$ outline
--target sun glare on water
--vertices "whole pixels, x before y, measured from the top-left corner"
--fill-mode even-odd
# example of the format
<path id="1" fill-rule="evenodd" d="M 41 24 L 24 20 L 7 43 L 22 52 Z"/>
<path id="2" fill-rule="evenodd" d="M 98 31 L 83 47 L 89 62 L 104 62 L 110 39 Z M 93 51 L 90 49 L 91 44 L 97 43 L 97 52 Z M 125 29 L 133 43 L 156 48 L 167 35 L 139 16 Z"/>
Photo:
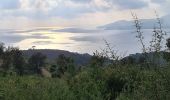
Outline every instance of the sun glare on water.
<path id="1" fill-rule="evenodd" d="M 62 28 L 55 28 L 55 30 L 52 28 L 43 28 L 45 29 L 32 31 L 30 32 L 22 34 L 27 36 L 31 38 L 25 39 L 13 45 L 19 46 L 21 49 L 28 49 L 32 47 L 33 46 L 35 46 L 40 49 L 64 49 L 68 50 L 68 46 L 69 47 L 74 44 L 74 41 L 69 39 L 72 37 L 76 35 L 72 33 L 60 32 L 58 32 L 54 31 Z M 20 47 L 21 45 L 22 47 Z"/>

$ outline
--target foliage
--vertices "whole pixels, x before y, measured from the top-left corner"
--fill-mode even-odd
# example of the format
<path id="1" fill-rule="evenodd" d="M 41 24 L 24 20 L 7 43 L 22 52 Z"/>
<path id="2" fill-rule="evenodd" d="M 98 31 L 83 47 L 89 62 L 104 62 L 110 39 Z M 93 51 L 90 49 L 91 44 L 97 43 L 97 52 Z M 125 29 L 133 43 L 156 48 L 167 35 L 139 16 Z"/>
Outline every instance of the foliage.
<path id="1" fill-rule="evenodd" d="M 136 29 L 137 36 L 136 36 L 139 40 L 142 46 L 142 50 L 144 54 L 145 58 L 144 63 L 146 66 L 146 67 L 151 68 L 155 67 L 156 70 L 159 67 L 161 67 L 161 64 L 163 56 L 164 56 L 161 51 L 163 50 L 163 39 L 164 41 L 166 34 L 167 36 L 167 32 L 163 30 L 163 26 L 161 20 L 158 15 L 157 12 L 155 12 L 156 16 L 156 26 L 154 26 L 153 31 L 152 40 L 149 42 L 150 44 L 147 48 L 144 41 L 144 36 L 142 30 L 142 26 L 141 22 L 138 17 L 135 13 L 132 13 L 132 16 L 134 20 L 134 25 Z M 167 47 L 168 45 L 168 38 L 167 40 Z M 151 54 L 153 55 L 149 55 L 149 53 Z"/>
<path id="2" fill-rule="evenodd" d="M 59 55 L 56 61 L 56 65 L 52 65 L 50 69 L 51 74 L 52 72 L 52 77 L 59 77 L 60 78 L 67 73 L 71 75 L 72 77 L 75 73 L 76 68 L 75 70 L 75 68 L 73 59 L 71 57 L 67 57 L 63 54 Z"/>
<path id="3" fill-rule="evenodd" d="M 74 100 L 74 97 L 71 91 L 70 91 L 66 81 L 57 79 L 52 79 L 42 78 L 34 76 L 28 76 L 30 77 L 24 76 L 26 77 L 10 77 L 0 78 L 0 98 L 3 98 L 3 100 Z"/>
<path id="4" fill-rule="evenodd" d="M 102 83 L 99 82 L 101 81 L 97 81 L 89 74 L 92 74 L 87 71 L 84 71 L 80 73 L 73 78 L 70 83 L 71 83 L 71 89 L 73 92 L 76 98 L 76 100 L 103 100 L 102 97 L 102 92 L 100 86 Z"/>
<path id="5" fill-rule="evenodd" d="M 142 70 L 136 66 L 132 65 L 127 65 L 120 67 L 113 68 L 115 67 L 108 67 L 95 69 L 89 67 L 81 71 L 71 79 L 67 80 L 64 79 L 46 78 L 35 76 L 30 76 L 16 77 L 12 76 L 8 77 L 0 77 L 0 98 L 3 98 L 3 100 L 59 100 L 113 100 L 137 100 L 135 99 L 142 100 L 169 100 L 170 96 L 170 80 L 169 82 L 170 74 L 170 68 L 165 69 L 161 68 L 159 70 Z"/>
<path id="6" fill-rule="evenodd" d="M 15 69 L 17 74 L 21 76 L 22 74 L 23 76 L 24 72 L 25 67 L 24 69 L 25 63 L 26 63 L 22 52 L 17 48 L 14 48 L 10 51 L 12 52 L 13 60 L 13 65 Z"/>
<path id="7" fill-rule="evenodd" d="M 106 58 L 104 54 L 103 53 L 99 53 L 97 50 L 94 54 L 93 52 L 93 55 L 91 59 L 91 62 L 90 63 L 92 67 L 96 66 L 101 67 L 103 67 L 106 60 Z"/>
<path id="8" fill-rule="evenodd" d="M 1 67 L 3 71 L 3 75 L 6 76 L 8 74 L 16 73 L 18 75 L 23 75 L 24 73 L 24 71 L 25 59 L 24 59 L 22 51 L 21 51 L 17 48 L 11 47 L 5 48 L 2 44 L 1 47 L 1 53 L 0 57 L 1 63 L 0 69 Z"/>
<path id="9" fill-rule="evenodd" d="M 34 54 L 29 58 L 28 63 L 29 61 L 30 70 L 33 71 L 35 72 L 33 73 L 41 74 L 41 68 L 44 67 L 45 67 L 46 61 L 45 63 L 46 59 L 46 56 L 41 53 L 39 53 L 39 52 Z"/>
<path id="10" fill-rule="evenodd" d="M 165 41 L 167 41 L 166 45 L 168 48 L 169 50 L 170 48 L 170 38 L 169 38 Z"/>

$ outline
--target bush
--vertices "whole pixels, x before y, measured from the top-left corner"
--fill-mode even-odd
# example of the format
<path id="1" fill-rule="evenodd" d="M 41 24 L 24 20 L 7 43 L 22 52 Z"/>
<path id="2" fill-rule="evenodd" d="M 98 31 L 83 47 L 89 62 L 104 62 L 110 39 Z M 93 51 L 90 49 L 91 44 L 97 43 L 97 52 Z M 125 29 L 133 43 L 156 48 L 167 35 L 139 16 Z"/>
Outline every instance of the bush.
<path id="1" fill-rule="evenodd" d="M 71 81 L 71 89 L 73 92 L 76 98 L 76 100 L 103 100 L 102 95 L 101 87 L 99 86 L 103 83 L 100 83 L 100 81 L 96 81 L 90 74 L 88 71 L 84 71 L 80 73 L 74 77 Z"/>
<path id="2" fill-rule="evenodd" d="M 49 79 L 41 78 L 33 76 L 34 77 L 12 77 L 0 78 L 0 89 L 4 92 L 0 92 L 0 98 L 4 97 L 3 98 L 3 100 L 74 100 L 74 97 L 71 91 L 69 91 L 69 88 L 66 81 L 57 79 Z"/>

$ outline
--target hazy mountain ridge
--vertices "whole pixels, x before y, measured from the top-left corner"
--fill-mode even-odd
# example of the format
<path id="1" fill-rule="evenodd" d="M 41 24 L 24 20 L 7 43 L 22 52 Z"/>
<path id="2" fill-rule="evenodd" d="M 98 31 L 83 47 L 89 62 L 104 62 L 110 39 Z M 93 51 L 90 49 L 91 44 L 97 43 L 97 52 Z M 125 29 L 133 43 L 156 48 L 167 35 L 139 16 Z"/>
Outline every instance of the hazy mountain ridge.
<path id="1" fill-rule="evenodd" d="M 133 63 L 140 64 L 138 63 L 143 63 L 145 60 L 151 63 L 151 60 L 153 64 L 167 65 L 168 63 L 165 57 L 166 54 L 167 56 L 168 52 L 164 51 L 162 51 L 158 54 L 160 55 L 160 59 L 156 54 L 157 53 L 152 52 L 144 54 L 145 53 L 141 53 L 131 54 L 129 56 L 125 57 L 122 59 L 120 60 L 123 61 Z"/>
<path id="2" fill-rule="evenodd" d="M 24 56 L 29 57 L 33 54 L 39 52 L 47 56 L 47 57 L 50 61 L 54 62 L 59 55 L 64 54 L 65 56 L 73 58 L 75 62 L 75 64 L 79 65 L 83 65 L 87 64 L 90 60 L 92 56 L 86 53 L 87 54 L 81 54 L 73 52 L 66 51 L 64 50 L 60 50 L 46 49 L 41 49 L 33 50 L 29 49 L 31 50 L 23 50 L 23 52 Z"/>

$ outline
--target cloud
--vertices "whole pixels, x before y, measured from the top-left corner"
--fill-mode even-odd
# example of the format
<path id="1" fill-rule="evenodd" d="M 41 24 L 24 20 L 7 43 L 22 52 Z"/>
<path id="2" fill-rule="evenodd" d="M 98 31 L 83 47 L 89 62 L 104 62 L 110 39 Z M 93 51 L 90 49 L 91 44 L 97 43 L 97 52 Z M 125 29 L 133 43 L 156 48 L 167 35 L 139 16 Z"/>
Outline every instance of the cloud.
<path id="1" fill-rule="evenodd" d="M 10 34 L 15 34 L 22 33 L 20 34 L 25 33 L 29 33 L 34 32 L 35 33 L 41 31 L 49 31 L 53 29 L 49 28 L 33 28 L 35 29 L 22 30 L 6 29 L 0 29 L 0 33 L 3 34 L 1 33 Z M 41 35 L 40 33 L 39 35 Z M 35 35 L 35 34 L 34 33 L 34 35 Z"/>
<path id="2" fill-rule="evenodd" d="M 151 2 L 156 4 L 159 5 L 161 11 L 165 13 L 166 14 L 170 14 L 169 12 L 170 6 L 170 0 L 151 0 Z"/>
<path id="3" fill-rule="evenodd" d="M 86 13 L 90 13 L 95 12 L 93 9 L 89 9 L 91 8 L 87 6 L 83 6 L 84 5 L 77 7 L 75 7 L 71 6 L 73 7 L 69 6 L 59 6 L 53 9 L 52 9 L 48 12 L 48 16 L 54 17 L 69 18 L 73 18 Z"/>
<path id="4" fill-rule="evenodd" d="M 15 7 L 20 9 L 9 11 L 11 12 L 7 12 L 1 11 L 0 14 L 1 18 L 5 17 L 3 16 L 10 17 L 18 17 L 16 18 L 22 17 L 35 20 L 44 20 L 52 18 L 60 19 L 61 18 L 65 20 L 70 19 L 77 19 L 83 17 L 83 16 L 98 13 L 104 13 L 113 12 L 113 11 L 117 12 L 121 10 L 138 9 L 148 7 L 149 4 L 148 4 L 147 0 L 1 0 L 0 3 L 1 6 L 5 6 L 4 9 L 7 8 L 13 8 Z M 13 3 L 14 1 L 18 1 L 17 3 Z M 3 2 L 6 2 L 4 5 Z"/>
<path id="5" fill-rule="evenodd" d="M 1 8 L 5 9 L 3 10 L 10 9 L 13 11 L 7 12 L 2 11 L 1 14 L 0 12 L 1 17 L 7 16 L 20 17 L 25 17 L 38 20 L 39 19 L 48 19 L 52 17 L 69 18 L 73 18 L 78 16 L 82 14 L 95 12 L 96 9 L 90 5 L 84 4 L 85 2 L 84 0 L 80 1 L 77 1 L 78 2 L 83 2 L 80 4 L 81 3 L 77 3 L 76 4 L 76 0 L 65 0 L 67 1 L 61 0 L 20 0 L 20 2 L 16 2 L 16 0 L 2 0 L 4 1 L 0 1 L 0 8 Z M 21 8 L 17 10 L 13 10 L 14 8 L 15 6 L 17 9 L 19 5 L 20 7 Z M 10 2 L 11 1 L 13 2 Z"/>
<path id="6" fill-rule="evenodd" d="M 73 40 L 79 42 L 85 42 L 96 43 L 100 41 L 101 40 L 96 37 L 88 36 L 83 36 L 81 37 L 70 37 L 70 40 Z"/>
<path id="7" fill-rule="evenodd" d="M 97 30 L 92 30 L 88 29 L 76 28 L 66 28 L 64 29 L 57 30 L 53 30 L 51 31 L 58 32 L 63 32 L 76 33 L 93 33 L 99 31 Z"/>
<path id="8" fill-rule="evenodd" d="M 151 0 L 151 2 L 159 4 L 165 3 L 167 0 Z"/>
<path id="9" fill-rule="evenodd" d="M 34 9 L 41 10 L 48 10 L 54 7 L 55 6 L 57 6 L 57 3 L 61 0 L 20 0 L 22 9 L 29 10 L 34 10 L 32 9 L 36 10 Z"/>
<path id="10" fill-rule="evenodd" d="M 34 43 L 32 44 L 38 45 L 42 45 L 55 44 L 67 45 L 68 44 L 74 44 L 72 43 L 57 43 L 50 41 L 36 41 L 31 43 Z"/>
<path id="11" fill-rule="evenodd" d="M 24 33 L 35 32 L 37 30 L 18 30 L 8 29 L 6 30 L 0 30 L 0 33 L 12 34 L 19 33 Z"/>
<path id="12" fill-rule="evenodd" d="M 50 37 L 42 35 L 43 34 L 36 34 L 28 35 L 24 35 L 13 33 L 1 33 L 0 31 L 1 36 L 0 34 L 0 38 L 1 42 L 10 43 L 16 43 L 26 39 L 52 39 Z"/>
<path id="13" fill-rule="evenodd" d="M 33 44 L 38 45 L 42 45 L 53 44 L 57 44 L 51 41 L 36 41 L 31 43 L 33 43 Z"/>
<path id="14" fill-rule="evenodd" d="M 16 9 L 20 7 L 20 1 L 18 0 L 0 0 L 0 9 L 12 9 L 10 10 L 15 9 Z"/>
<path id="15" fill-rule="evenodd" d="M 71 0 L 72 2 L 79 3 L 89 3 L 93 1 L 94 0 Z"/>
<path id="16" fill-rule="evenodd" d="M 139 0 L 1 0 L 0 3 L 0 8 L 1 8 L 5 9 L 3 10 L 10 9 L 13 11 L 7 12 L 2 11 L 0 14 L 1 17 L 7 16 L 20 17 L 26 17 L 32 19 L 39 20 L 43 19 L 41 20 L 57 17 L 67 19 L 71 19 L 76 18 L 85 14 L 87 14 L 99 12 L 105 12 L 115 8 L 114 7 L 125 10 L 126 9 L 137 9 L 142 8 L 147 6 L 147 3 L 143 1 Z M 12 10 L 14 9 L 19 8 L 16 10 Z"/>
<path id="17" fill-rule="evenodd" d="M 104 0 L 106 1 L 112 5 L 114 8 L 114 6 L 118 8 L 119 9 L 123 10 L 132 9 L 138 9 L 143 8 L 148 6 L 148 3 L 142 0 Z"/>

